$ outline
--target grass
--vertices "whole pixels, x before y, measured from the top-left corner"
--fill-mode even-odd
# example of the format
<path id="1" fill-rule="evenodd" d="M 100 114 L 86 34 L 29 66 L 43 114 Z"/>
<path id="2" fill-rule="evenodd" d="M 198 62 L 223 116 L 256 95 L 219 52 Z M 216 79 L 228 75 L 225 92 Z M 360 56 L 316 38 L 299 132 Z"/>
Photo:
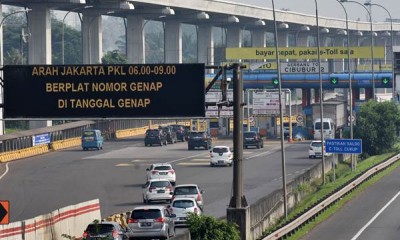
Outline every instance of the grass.
<path id="1" fill-rule="evenodd" d="M 340 163 L 335 170 L 336 172 L 336 178 L 333 182 L 333 171 L 330 171 L 326 176 L 326 183 L 321 186 L 322 180 L 319 179 L 307 184 L 302 185 L 296 190 L 305 192 L 310 195 L 303 198 L 301 202 L 289 213 L 287 219 L 289 220 L 295 218 L 295 216 L 301 213 L 306 209 L 316 204 L 327 195 L 344 185 L 353 178 L 369 169 L 373 166 L 384 161 L 399 152 L 399 145 L 396 145 L 395 150 L 381 155 L 373 156 L 361 161 L 357 164 L 356 168 L 353 172 L 347 163 Z M 290 236 L 284 239 L 295 240 L 304 236 L 321 222 L 328 218 L 343 206 L 347 202 L 355 197 L 366 188 L 376 182 L 384 176 L 399 166 L 400 166 L 400 162 L 398 161 L 390 167 L 379 173 L 367 181 L 366 181 L 349 194 L 345 195 L 342 199 L 331 206 L 316 217 L 314 221 L 310 222 Z M 277 227 L 273 227 L 266 230 L 264 237 L 269 233 L 273 231 Z M 286 219 L 281 219 L 275 226 L 280 226 L 286 222 Z"/>

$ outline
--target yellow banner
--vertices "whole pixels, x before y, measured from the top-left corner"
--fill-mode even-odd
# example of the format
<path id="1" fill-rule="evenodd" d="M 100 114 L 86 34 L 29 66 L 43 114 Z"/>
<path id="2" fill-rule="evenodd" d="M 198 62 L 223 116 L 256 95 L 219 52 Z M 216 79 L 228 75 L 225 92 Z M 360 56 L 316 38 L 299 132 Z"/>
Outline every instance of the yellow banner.
<path id="1" fill-rule="evenodd" d="M 296 115 L 291 117 L 292 124 L 295 123 L 297 123 L 297 117 Z M 289 118 L 288 116 L 284 116 L 283 118 L 283 122 L 285 123 L 289 123 Z M 279 127 L 280 123 L 280 118 L 278 115 L 276 118 L 276 125 L 278 125 Z"/>
<path id="2" fill-rule="evenodd" d="M 390 64 L 374 64 L 374 70 L 381 71 L 383 70 L 390 71 L 392 70 L 392 65 Z M 371 64 L 366 64 L 364 65 L 357 65 L 357 70 L 360 71 L 371 71 L 372 69 Z"/>
<path id="3" fill-rule="evenodd" d="M 271 47 L 267 48 L 226 48 L 226 59 L 232 60 L 243 59 L 251 59 L 256 60 L 260 59 L 275 60 L 275 48 Z M 318 59 L 318 54 L 317 47 L 282 47 L 277 50 L 281 59 Z M 347 59 L 347 47 L 320 47 L 320 57 L 323 59 Z M 371 47 L 365 46 L 363 47 L 350 47 L 350 58 L 354 59 L 359 58 L 371 58 Z M 384 46 L 373 47 L 374 59 L 380 59 L 384 58 Z"/>

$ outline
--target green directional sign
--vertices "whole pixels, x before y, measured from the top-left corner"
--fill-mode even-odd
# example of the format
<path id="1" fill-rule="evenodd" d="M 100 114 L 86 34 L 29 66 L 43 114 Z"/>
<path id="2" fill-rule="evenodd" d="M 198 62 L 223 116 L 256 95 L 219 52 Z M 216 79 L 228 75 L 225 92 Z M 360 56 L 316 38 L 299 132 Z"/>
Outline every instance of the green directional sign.
<path id="1" fill-rule="evenodd" d="M 336 85 L 339 83 L 339 79 L 336 77 L 331 77 L 330 80 L 331 84 Z"/>
<path id="2" fill-rule="evenodd" d="M 385 85 L 389 84 L 390 80 L 390 78 L 388 77 L 384 77 L 380 80 L 383 82 L 381 83 Z"/>
<path id="3" fill-rule="evenodd" d="M 276 86 L 279 85 L 279 79 L 277 78 L 272 78 L 272 84 Z"/>

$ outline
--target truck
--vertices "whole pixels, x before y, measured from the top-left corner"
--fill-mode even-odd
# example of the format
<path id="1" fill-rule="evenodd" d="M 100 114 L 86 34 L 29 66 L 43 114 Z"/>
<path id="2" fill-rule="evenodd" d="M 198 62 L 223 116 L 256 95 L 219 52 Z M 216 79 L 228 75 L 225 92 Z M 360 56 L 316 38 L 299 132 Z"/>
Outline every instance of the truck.
<path id="1" fill-rule="evenodd" d="M 323 109 L 324 129 L 329 131 L 325 131 L 325 135 L 328 138 L 341 138 L 343 134 L 343 131 L 347 124 L 347 103 L 343 101 L 324 101 L 323 104 Z M 320 114 L 320 103 L 312 104 L 312 108 L 313 114 L 312 113 L 313 122 L 312 120 L 313 126 L 313 135 L 314 139 L 320 139 L 320 131 L 321 127 L 320 122 L 321 121 Z"/>

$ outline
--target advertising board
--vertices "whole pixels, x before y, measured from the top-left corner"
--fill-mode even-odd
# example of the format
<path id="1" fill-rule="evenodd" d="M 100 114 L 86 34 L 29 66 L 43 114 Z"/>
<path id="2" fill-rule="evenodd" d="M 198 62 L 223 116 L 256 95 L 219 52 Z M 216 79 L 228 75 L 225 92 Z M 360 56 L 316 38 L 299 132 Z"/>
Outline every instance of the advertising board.
<path id="1" fill-rule="evenodd" d="M 9 65 L 4 67 L 4 118 L 56 119 L 83 118 L 128 118 L 161 117 L 205 117 L 205 97 L 204 64 L 123 64 L 121 65 Z"/>

